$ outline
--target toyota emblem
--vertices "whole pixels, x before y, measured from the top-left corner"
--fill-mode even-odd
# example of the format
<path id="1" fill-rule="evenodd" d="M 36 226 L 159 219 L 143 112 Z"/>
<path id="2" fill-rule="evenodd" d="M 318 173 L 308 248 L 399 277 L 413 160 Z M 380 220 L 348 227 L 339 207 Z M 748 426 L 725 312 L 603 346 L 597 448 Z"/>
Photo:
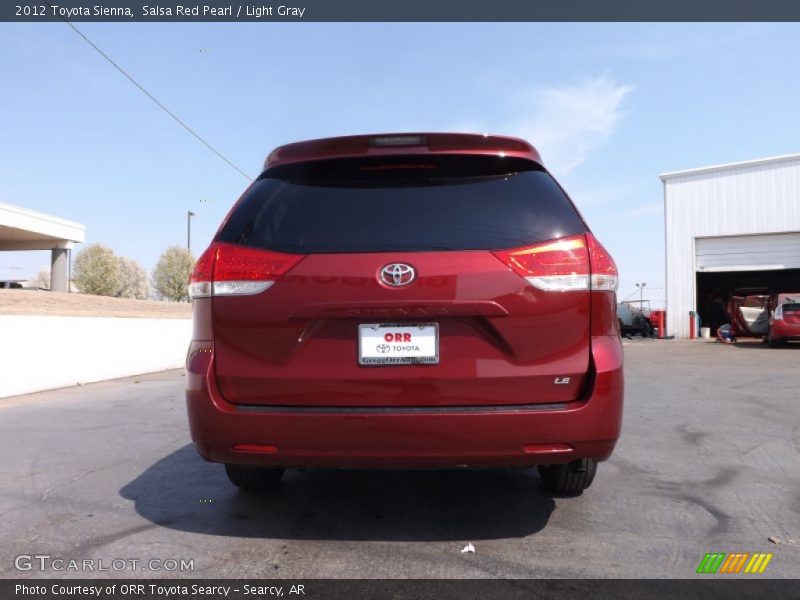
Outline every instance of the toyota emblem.
<path id="1" fill-rule="evenodd" d="M 409 284 L 415 280 L 416 276 L 416 271 L 412 266 L 402 263 L 393 263 L 385 266 L 379 271 L 379 280 L 386 285 L 394 287 L 404 286 Z"/>
<path id="2" fill-rule="evenodd" d="M 390 347 L 388 344 L 382 343 L 384 344 L 379 344 L 376 348 L 378 352 L 382 353 L 386 353 L 390 351 Z"/>

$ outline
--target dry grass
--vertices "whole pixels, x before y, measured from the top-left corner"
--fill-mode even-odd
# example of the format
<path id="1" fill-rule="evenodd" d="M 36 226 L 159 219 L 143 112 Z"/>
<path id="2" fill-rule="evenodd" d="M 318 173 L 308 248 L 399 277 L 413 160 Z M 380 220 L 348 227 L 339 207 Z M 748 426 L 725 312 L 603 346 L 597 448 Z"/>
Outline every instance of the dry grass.
<path id="1" fill-rule="evenodd" d="M 82 316 L 144 318 L 164 318 L 187 319 L 191 317 L 191 305 L 187 303 L 165 302 L 150 300 L 138 300 L 69 293 L 10 289 L 12 290 L 0 290 L 0 315 Z"/>

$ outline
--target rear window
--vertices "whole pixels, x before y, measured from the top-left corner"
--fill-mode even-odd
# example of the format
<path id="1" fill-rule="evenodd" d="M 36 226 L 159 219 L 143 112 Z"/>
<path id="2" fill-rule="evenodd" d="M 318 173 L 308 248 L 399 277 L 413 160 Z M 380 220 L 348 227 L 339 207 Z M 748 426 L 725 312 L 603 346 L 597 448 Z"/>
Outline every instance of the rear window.
<path id="1" fill-rule="evenodd" d="M 794 296 L 790 297 L 785 297 L 781 299 L 781 303 L 785 312 L 796 312 L 800 311 L 800 296 Z"/>
<path id="2" fill-rule="evenodd" d="M 265 172 L 244 196 L 219 233 L 216 240 L 292 253 L 325 253 L 499 249 L 528 245 L 541 241 L 586 232 L 587 228 L 571 203 L 550 175 L 530 161 L 506 157 L 452 156 L 410 156 L 402 157 L 328 160 L 273 168 Z"/>

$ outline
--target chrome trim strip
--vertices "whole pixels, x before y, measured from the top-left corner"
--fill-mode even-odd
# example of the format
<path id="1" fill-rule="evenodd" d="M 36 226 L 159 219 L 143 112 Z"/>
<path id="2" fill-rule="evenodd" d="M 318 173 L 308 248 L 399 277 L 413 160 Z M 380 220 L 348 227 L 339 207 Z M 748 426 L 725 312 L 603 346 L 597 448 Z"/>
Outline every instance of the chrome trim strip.
<path id="1" fill-rule="evenodd" d="M 546 412 L 563 410 L 567 409 L 567 403 L 547 403 L 543 404 L 468 406 L 451 406 L 399 407 L 395 406 L 377 407 L 304 406 L 266 405 L 236 405 L 236 411 L 242 413 L 281 413 L 304 414 L 461 414 L 465 413 L 470 414 L 509 412 Z"/>

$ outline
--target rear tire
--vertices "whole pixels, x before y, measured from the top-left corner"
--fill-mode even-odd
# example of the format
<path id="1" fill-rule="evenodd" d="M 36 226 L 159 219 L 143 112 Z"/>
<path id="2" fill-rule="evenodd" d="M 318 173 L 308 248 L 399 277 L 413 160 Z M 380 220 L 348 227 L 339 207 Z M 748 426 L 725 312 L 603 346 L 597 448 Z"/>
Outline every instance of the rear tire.
<path id="1" fill-rule="evenodd" d="M 567 464 L 547 465 L 540 465 L 538 469 L 543 485 L 550 491 L 560 493 L 579 493 L 590 487 L 596 474 L 597 462 L 592 459 L 578 459 Z"/>
<path id="2" fill-rule="evenodd" d="M 776 348 L 781 347 L 785 344 L 784 340 L 770 337 L 768 341 L 770 348 Z"/>
<path id="3" fill-rule="evenodd" d="M 272 489 L 276 487 L 284 473 L 284 468 L 269 468 L 226 464 L 225 467 L 228 478 L 235 485 L 243 489 L 258 490 Z"/>

